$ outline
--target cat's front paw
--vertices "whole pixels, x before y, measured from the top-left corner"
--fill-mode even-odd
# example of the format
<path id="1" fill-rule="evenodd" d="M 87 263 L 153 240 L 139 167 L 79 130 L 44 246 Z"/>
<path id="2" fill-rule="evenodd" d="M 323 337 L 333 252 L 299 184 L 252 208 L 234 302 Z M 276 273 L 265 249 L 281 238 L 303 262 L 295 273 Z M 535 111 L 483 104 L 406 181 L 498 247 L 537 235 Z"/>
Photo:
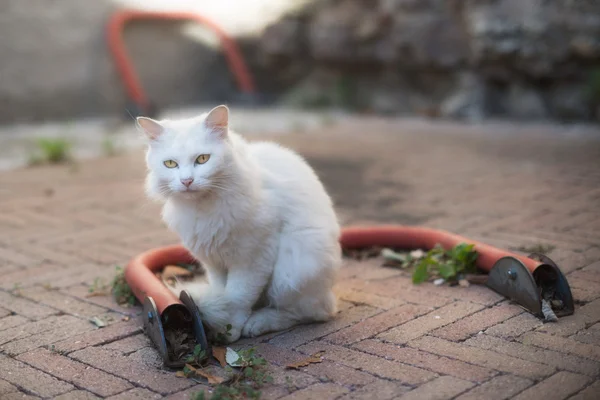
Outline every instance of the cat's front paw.
<path id="1" fill-rule="evenodd" d="M 242 330 L 242 337 L 256 337 L 271 331 L 270 321 L 261 313 L 253 313 L 250 317 L 246 322 Z"/>
<path id="2" fill-rule="evenodd" d="M 249 316 L 249 312 L 241 312 L 241 311 L 233 314 L 231 318 L 231 322 L 226 327 L 224 335 L 219 335 L 224 342 L 228 343 L 232 343 L 240 339 L 242 333 L 242 329 Z"/>
<path id="3" fill-rule="evenodd" d="M 238 340 L 241 336 L 242 327 L 235 327 L 229 324 L 225 327 L 219 328 L 210 328 L 207 332 L 210 341 L 221 344 L 229 344 L 234 342 Z"/>
<path id="4" fill-rule="evenodd" d="M 232 327 L 229 331 L 227 336 L 226 339 L 227 343 L 232 343 L 240 339 L 242 332 L 242 328 L 240 327 Z"/>

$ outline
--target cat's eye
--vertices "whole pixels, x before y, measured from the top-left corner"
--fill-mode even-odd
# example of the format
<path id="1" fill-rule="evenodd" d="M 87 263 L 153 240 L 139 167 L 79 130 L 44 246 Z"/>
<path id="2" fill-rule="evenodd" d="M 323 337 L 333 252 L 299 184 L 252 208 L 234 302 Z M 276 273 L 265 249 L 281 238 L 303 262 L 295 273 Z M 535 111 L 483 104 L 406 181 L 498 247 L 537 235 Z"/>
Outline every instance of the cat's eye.
<path id="1" fill-rule="evenodd" d="M 165 160 L 163 164 L 168 168 L 174 168 L 178 166 L 178 164 L 173 160 Z"/>
<path id="2" fill-rule="evenodd" d="M 208 154 L 201 154 L 201 155 L 197 157 L 196 162 L 198 164 L 203 164 L 207 162 L 210 158 L 210 155 Z"/>

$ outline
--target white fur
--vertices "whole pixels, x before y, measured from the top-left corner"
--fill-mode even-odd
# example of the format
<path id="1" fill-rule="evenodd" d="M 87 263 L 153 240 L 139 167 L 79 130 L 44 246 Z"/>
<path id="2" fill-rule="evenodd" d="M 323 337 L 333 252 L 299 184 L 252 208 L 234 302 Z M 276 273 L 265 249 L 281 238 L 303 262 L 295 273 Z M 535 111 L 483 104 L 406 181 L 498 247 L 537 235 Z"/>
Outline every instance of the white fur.
<path id="1" fill-rule="evenodd" d="M 150 138 L 147 156 L 147 194 L 164 201 L 163 219 L 181 238 L 185 246 L 207 269 L 208 284 L 184 284 L 196 302 L 205 321 L 213 331 L 224 331 L 227 324 L 232 324 L 230 340 L 235 341 L 242 336 L 257 336 L 267 332 L 286 329 L 298 323 L 328 320 L 336 313 L 336 302 L 332 289 L 341 258 L 339 242 L 340 229 L 330 198 L 313 170 L 299 155 L 276 144 L 267 142 L 249 143 L 227 128 L 227 108 L 221 106 L 197 118 L 174 121 L 137 120 Z M 193 164 L 199 154 L 210 154 L 210 160 L 204 164 Z M 175 160 L 179 168 L 168 169 L 162 164 L 166 160 Z M 179 180 L 194 178 L 189 191 Z"/>

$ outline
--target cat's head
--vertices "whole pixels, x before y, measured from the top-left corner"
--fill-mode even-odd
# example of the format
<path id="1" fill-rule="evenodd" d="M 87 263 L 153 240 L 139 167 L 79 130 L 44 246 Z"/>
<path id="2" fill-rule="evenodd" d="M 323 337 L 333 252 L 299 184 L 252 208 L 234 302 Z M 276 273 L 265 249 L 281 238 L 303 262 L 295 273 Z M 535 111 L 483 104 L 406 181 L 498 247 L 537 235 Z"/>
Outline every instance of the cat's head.
<path id="1" fill-rule="evenodd" d="M 158 199 L 164 199 L 174 196 L 189 197 L 202 196 L 222 188 L 232 154 L 228 133 L 229 110 L 226 106 L 220 105 L 207 113 L 195 118 L 179 120 L 166 120 L 158 121 L 144 117 L 138 117 L 136 121 L 138 128 L 144 132 L 149 140 L 146 160 L 149 171 L 146 182 L 146 191 L 149 196 Z"/>

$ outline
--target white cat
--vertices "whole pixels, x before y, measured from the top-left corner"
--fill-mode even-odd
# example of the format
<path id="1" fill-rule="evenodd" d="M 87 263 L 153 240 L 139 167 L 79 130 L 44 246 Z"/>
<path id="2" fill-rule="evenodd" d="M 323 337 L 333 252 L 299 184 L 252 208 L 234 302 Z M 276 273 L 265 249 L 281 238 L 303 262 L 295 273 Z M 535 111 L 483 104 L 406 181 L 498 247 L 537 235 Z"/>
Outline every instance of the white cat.
<path id="1" fill-rule="evenodd" d="M 336 272 L 342 262 L 339 242 L 340 228 L 331 200 L 314 171 L 299 155 L 276 144 L 267 142 L 249 143 L 228 128 L 229 111 L 226 106 L 218 106 L 207 113 L 193 119 L 156 121 L 145 117 L 137 117 L 137 124 L 150 138 L 146 159 L 149 170 L 146 185 L 148 195 L 164 201 L 163 218 L 167 225 L 181 237 L 184 245 L 207 269 L 208 284 L 184 284 L 176 289 L 176 295 L 183 288 L 188 290 L 201 311 L 204 320 L 214 332 L 224 332 L 227 325 L 232 324 L 230 341 L 285 329 L 299 323 L 329 320 L 336 312 L 336 300 L 332 290 Z"/>

